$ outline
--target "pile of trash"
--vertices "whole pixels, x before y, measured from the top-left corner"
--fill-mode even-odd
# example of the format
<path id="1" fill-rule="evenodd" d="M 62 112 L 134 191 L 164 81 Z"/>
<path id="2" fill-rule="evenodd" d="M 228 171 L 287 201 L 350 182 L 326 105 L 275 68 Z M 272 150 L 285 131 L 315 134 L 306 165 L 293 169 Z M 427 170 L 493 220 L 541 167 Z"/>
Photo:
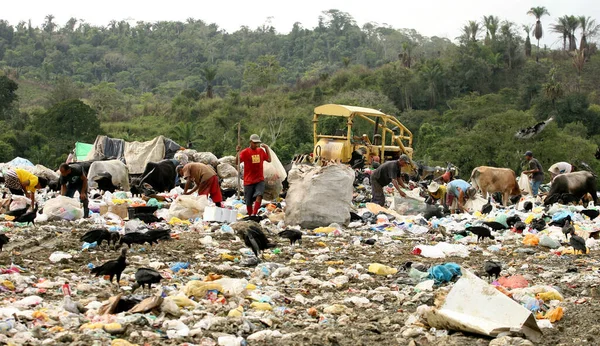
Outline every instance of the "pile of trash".
<path id="1" fill-rule="evenodd" d="M 593 342 L 598 296 L 598 231 L 600 227 L 595 207 L 555 205 L 547 210 L 531 199 L 524 199 L 515 207 L 503 208 L 495 203 L 490 213 L 480 213 L 481 198 L 470 205 L 472 213 L 431 216 L 416 188 L 404 199 L 388 191 L 389 209 L 369 203 L 369 180 L 357 182 L 353 169 L 332 164 L 324 167 L 297 166 L 289 172 L 290 187 L 285 200 L 276 197 L 265 201 L 257 219 L 246 219 L 244 202 L 233 196 L 226 200 L 224 208 L 217 208 L 206 196 L 182 196 L 179 187 L 157 199 L 143 199 L 125 192 L 103 193 L 89 205 L 93 215 L 86 220 L 77 199 L 40 194 L 40 210 L 33 224 L 16 222 L 7 212 L 27 206 L 27 200 L 16 198 L 4 211 L 4 221 L 0 222 L 3 264 L 0 268 L 0 342 L 17 345 L 83 344 L 88 345 L 245 345 L 249 344 L 306 345 L 372 344 L 385 341 L 400 345 L 451 344 L 527 345 Z M 177 155 L 214 165 L 224 180 L 237 177 L 234 160 L 186 150 Z M 127 261 L 120 277 L 105 275 L 109 263 L 117 263 L 123 255 Z M 254 242 L 262 244 L 261 232 L 268 241 L 255 252 Z M 583 239 L 584 251 L 578 251 L 581 245 L 574 240 Z M 524 208 L 525 202 L 533 202 L 531 210 Z M 151 287 L 141 286 L 150 277 Z"/>

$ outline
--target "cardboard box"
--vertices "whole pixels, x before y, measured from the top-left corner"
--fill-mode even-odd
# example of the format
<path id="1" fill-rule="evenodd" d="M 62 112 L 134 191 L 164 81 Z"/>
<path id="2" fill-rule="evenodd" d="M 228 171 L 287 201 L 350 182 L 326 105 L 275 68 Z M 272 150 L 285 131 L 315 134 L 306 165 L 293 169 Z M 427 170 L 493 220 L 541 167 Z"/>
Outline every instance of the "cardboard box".
<path id="1" fill-rule="evenodd" d="M 238 211 L 224 208 L 212 207 L 205 207 L 203 216 L 203 220 L 206 221 L 213 222 L 211 221 L 218 222 L 225 222 L 229 223 L 237 220 L 237 212 Z"/>
<path id="2" fill-rule="evenodd" d="M 128 208 L 126 204 L 123 204 L 119 205 L 101 205 L 100 208 L 100 215 L 103 215 L 107 213 L 107 212 L 111 212 L 117 215 L 123 219 L 127 219 L 128 217 Z"/>

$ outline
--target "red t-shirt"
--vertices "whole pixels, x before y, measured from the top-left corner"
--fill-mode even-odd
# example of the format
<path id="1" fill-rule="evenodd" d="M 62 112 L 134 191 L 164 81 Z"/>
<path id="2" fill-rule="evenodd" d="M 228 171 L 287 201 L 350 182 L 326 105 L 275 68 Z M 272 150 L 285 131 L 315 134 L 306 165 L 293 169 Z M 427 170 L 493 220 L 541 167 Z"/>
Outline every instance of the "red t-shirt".
<path id="1" fill-rule="evenodd" d="M 240 152 L 240 162 L 244 162 L 244 185 L 250 185 L 258 183 L 264 180 L 263 167 L 263 162 L 268 159 L 268 154 L 260 147 L 255 150 L 248 148 L 245 149 Z"/>

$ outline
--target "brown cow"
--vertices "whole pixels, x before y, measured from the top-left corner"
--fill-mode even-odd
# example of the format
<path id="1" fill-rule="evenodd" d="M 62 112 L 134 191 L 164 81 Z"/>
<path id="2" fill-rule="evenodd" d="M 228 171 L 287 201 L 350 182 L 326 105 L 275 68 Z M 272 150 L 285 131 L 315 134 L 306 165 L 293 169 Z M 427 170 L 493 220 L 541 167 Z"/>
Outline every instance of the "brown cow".
<path id="1" fill-rule="evenodd" d="M 513 170 L 506 168 L 500 168 L 484 166 L 480 166 L 475 168 L 472 172 L 470 179 L 473 187 L 477 189 L 481 190 L 483 197 L 487 199 L 488 192 L 489 193 L 501 192 L 503 196 L 503 205 L 507 206 L 510 196 L 515 196 L 521 194 L 516 178 L 515 172 Z"/>

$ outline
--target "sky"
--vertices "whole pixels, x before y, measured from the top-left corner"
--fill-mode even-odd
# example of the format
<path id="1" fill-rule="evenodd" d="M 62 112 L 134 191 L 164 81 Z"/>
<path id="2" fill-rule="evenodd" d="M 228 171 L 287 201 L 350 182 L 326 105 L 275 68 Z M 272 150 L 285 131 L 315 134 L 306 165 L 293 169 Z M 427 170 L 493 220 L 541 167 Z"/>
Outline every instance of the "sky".
<path id="1" fill-rule="evenodd" d="M 300 22 L 305 27 L 314 28 L 322 11 L 336 9 L 349 13 L 360 26 L 369 22 L 389 25 L 395 28 L 406 28 L 415 29 L 423 35 L 444 37 L 453 40 L 460 35 L 460 28 L 470 20 L 481 20 L 482 16 L 492 14 L 519 24 L 535 24 L 535 19 L 525 13 L 533 6 L 545 6 L 550 13 L 549 17 L 542 18 L 546 37 L 540 42 L 554 48 L 562 45 L 561 39 L 549 31 L 549 25 L 562 15 L 586 15 L 596 19 L 600 24 L 600 0 L 548 0 L 544 1 L 512 0 L 493 1 L 485 0 L 428 0 L 424 1 L 362 0 L 310 0 L 298 1 L 264 0 L 243 1 L 237 0 L 220 1 L 176 0 L 165 1 L 147 0 L 109 0 L 93 1 L 71 0 L 30 0 L 26 1 L 12 1 L 2 5 L 0 19 L 8 20 L 12 24 L 29 20 L 36 26 L 43 22 L 46 15 L 51 14 L 55 16 L 55 22 L 62 26 L 71 16 L 95 25 L 105 25 L 111 20 L 118 20 L 144 21 L 175 20 L 183 21 L 190 17 L 210 23 L 215 23 L 229 32 L 236 31 L 240 26 L 245 25 L 253 29 L 263 24 L 271 17 L 271 24 L 281 33 L 288 33 L 295 22 Z"/>

